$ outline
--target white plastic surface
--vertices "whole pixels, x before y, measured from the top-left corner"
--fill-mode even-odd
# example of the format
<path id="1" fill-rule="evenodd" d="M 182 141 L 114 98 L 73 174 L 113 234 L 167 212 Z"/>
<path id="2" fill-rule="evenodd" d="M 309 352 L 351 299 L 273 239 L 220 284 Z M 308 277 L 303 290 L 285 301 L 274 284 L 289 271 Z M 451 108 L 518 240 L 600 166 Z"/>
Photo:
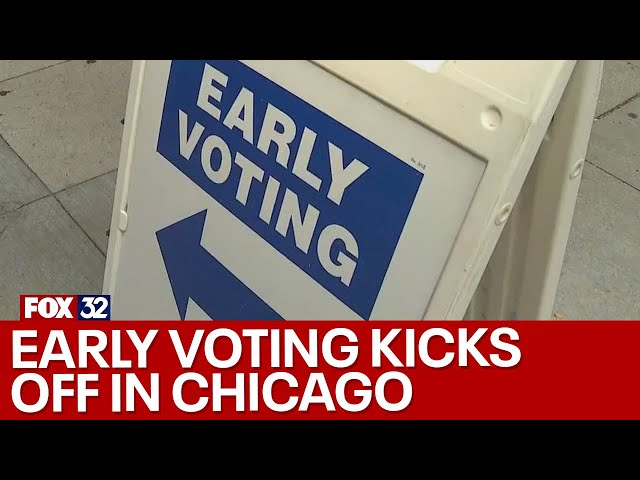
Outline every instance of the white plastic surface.
<path id="1" fill-rule="evenodd" d="M 410 63 L 421 68 L 430 73 L 437 73 L 446 61 L 447 60 L 406 60 Z"/>
<path id="2" fill-rule="evenodd" d="M 477 289 L 467 314 L 468 319 L 553 320 L 552 311 L 577 197 L 602 77 L 603 61 L 591 60 L 578 62 L 551 124 L 508 221 Z"/>
<path id="3" fill-rule="evenodd" d="M 459 319 L 463 317 L 504 225 L 496 225 L 495 219 L 505 204 L 513 204 L 516 199 L 575 65 L 575 61 L 550 60 L 546 61 L 446 61 L 435 75 L 407 62 L 391 61 L 331 61 L 317 63 L 397 109 L 453 142 L 464 147 L 487 162 L 487 167 L 463 226 L 451 250 L 447 264 L 425 313 L 425 319 Z M 499 113 L 499 125 L 490 119 L 497 119 Z"/>

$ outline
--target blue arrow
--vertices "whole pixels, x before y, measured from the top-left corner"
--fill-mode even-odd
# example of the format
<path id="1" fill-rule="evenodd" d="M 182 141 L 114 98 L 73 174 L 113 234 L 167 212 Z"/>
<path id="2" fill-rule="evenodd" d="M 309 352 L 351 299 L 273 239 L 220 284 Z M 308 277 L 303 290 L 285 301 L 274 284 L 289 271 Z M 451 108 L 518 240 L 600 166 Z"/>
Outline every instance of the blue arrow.
<path id="1" fill-rule="evenodd" d="M 185 319 L 189 297 L 193 299 L 213 320 L 284 320 L 278 314 L 227 269 L 201 245 L 201 240 L 207 211 L 204 210 L 156 232 L 156 235 L 181 320 Z M 251 261 L 248 256 L 246 261 Z"/>

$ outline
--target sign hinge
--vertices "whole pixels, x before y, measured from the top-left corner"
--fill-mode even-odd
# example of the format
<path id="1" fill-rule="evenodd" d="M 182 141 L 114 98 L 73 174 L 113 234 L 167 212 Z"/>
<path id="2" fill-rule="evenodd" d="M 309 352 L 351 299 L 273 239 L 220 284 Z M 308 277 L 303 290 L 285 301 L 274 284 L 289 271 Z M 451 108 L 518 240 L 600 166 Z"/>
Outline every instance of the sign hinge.
<path id="1" fill-rule="evenodd" d="M 128 224 L 128 215 L 126 211 L 127 210 L 120 210 L 119 214 L 119 218 L 118 225 L 119 230 L 123 232 L 126 231 Z"/>

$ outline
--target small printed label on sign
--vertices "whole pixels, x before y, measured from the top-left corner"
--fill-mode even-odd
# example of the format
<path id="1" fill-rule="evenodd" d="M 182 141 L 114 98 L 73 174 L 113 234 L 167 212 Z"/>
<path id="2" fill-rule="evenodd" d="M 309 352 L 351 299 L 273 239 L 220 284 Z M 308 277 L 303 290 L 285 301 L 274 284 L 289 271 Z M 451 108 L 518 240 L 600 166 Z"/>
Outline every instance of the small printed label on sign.
<path id="1" fill-rule="evenodd" d="M 369 318 L 424 175 L 425 165 L 414 160 L 403 161 L 239 61 L 172 61 L 157 146 L 158 152 L 260 237 L 342 302 L 363 318 Z M 223 268 L 209 267 L 208 275 L 228 275 Z M 272 314 L 256 298 L 252 304 L 267 316 Z M 205 220 L 202 214 L 191 221 L 196 227 Z"/>

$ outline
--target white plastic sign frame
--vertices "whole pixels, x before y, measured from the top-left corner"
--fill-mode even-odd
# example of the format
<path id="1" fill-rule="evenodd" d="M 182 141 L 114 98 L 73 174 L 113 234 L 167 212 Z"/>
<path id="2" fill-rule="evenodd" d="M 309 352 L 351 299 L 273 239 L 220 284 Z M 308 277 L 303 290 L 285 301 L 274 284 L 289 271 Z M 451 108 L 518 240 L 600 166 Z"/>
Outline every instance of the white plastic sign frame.
<path id="1" fill-rule="evenodd" d="M 228 318 L 254 312 L 266 319 L 273 313 L 284 319 L 459 319 L 463 316 L 543 138 L 574 67 L 575 61 L 439 61 L 439 68 L 427 71 L 414 61 L 211 61 L 203 62 L 137 61 L 133 68 L 118 177 L 104 288 L 113 298 L 113 319 L 174 319 L 188 317 L 187 308 L 194 308 L 197 316 Z M 289 149 L 279 148 L 276 122 L 285 123 L 292 120 L 295 137 Z M 316 204 L 317 229 L 304 230 L 301 204 Z M 211 279 L 239 279 L 239 287 L 212 291 Z M 344 265 L 361 261 L 366 268 L 357 285 Z M 211 314 L 208 304 L 226 297 L 230 306 Z M 259 200 L 251 201 L 251 179 L 263 188 Z M 340 260 L 330 250 L 339 242 L 345 249 Z M 214 150 L 221 156 L 220 165 L 210 163 Z M 314 172 L 313 166 L 318 157 L 327 164 Z M 242 125 L 250 105 L 253 122 Z M 223 167 L 225 152 L 230 160 L 227 173 Z M 374 215 L 390 221 L 377 226 Z M 205 72 L 209 88 L 202 99 Z M 277 201 L 268 202 L 269 188 Z M 404 217 L 394 224 L 394 212 Z M 253 205 L 251 215 L 241 209 Z"/>

